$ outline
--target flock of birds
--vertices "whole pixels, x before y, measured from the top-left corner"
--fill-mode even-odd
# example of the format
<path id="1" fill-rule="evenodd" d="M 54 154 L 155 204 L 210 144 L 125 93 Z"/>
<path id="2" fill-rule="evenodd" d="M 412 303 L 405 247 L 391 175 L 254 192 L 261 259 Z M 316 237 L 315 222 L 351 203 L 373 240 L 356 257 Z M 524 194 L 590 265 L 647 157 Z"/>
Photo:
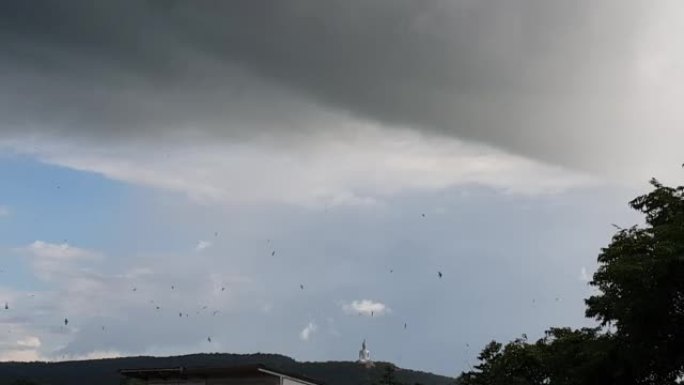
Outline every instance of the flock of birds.
<path id="1" fill-rule="evenodd" d="M 189 313 L 181 311 L 178 311 L 178 318 L 186 318 L 191 317 Z M 196 315 L 201 313 L 208 310 L 208 306 L 204 304 L 201 309 L 196 311 Z M 440 270 L 436 272 L 437 279 L 441 279 L 444 278 L 444 273 Z M 154 305 L 154 310 L 159 311 L 162 309 L 159 305 L 154 303 L 154 299 L 149 301 Z M 211 310 L 209 314 L 213 317 L 219 314 L 220 310 Z M 65 317 L 63 323 L 63 327 L 69 327 L 69 319 Z M 465 349 L 467 354 L 470 355 L 470 344 L 466 342 Z M 271 257 L 276 256 L 276 250 L 272 248 L 270 252 Z M 176 290 L 176 285 L 171 283 L 170 288 L 171 292 Z M 212 337 L 207 335 L 206 340 L 208 343 L 212 343 Z M 405 331 L 408 327 L 408 322 L 403 322 L 403 328 Z M 299 283 L 299 289 L 303 291 L 304 289 L 304 283 Z M 138 292 L 138 288 L 134 286 L 130 290 L 135 293 Z M 5 311 L 10 309 L 9 303 L 5 302 Z M 226 292 L 226 287 L 221 285 L 220 292 Z M 369 316 L 374 317 L 375 315 L 375 311 L 371 311 Z M 394 273 L 394 269 L 390 268 L 388 273 L 393 274 Z M 419 214 L 422 218 L 426 218 L 426 213 Z M 218 231 L 214 232 L 214 237 L 218 237 L 219 235 Z M 532 303 L 536 305 L 536 299 L 532 297 Z M 555 302 L 559 302 L 561 298 L 555 297 Z M 105 332 L 105 327 L 103 324 L 100 329 Z M 466 365 L 471 366 L 469 361 L 464 361 Z M 271 242 L 269 238 L 266 242 L 270 245 Z"/>
<path id="2" fill-rule="evenodd" d="M 180 318 L 187 317 L 190 315 L 186 312 L 178 312 L 178 317 Z M 154 303 L 154 300 L 150 300 L 150 303 L 154 304 L 154 310 L 160 311 L 162 307 Z M 64 318 L 63 323 L 63 327 L 68 327 L 69 323 L 70 322 L 68 318 Z M 214 310 L 210 312 L 211 316 L 215 316 L 221 312 L 218 310 Z M 437 271 L 437 276 L 440 280 L 443 276 L 443 273 L 441 271 Z M 5 311 L 10 309 L 8 302 L 5 302 L 4 307 Z M 299 287 L 302 292 L 305 288 L 303 283 L 299 283 Z M 272 249 L 270 254 L 272 257 L 276 255 L 276 250 Z M 134 293 L 138 291 L 138 288 L 134 286 L 130 289 Z M 170 285 L 170 290 L 174 291 L 176 288 L 175 284 Z M 213 341 L 210 335 L 205 339 L 210 343 Z M 223 292 L 226 290 L 226 286 L 222 286 L 219 291 Z M 202 311 L 207 310 L 208 307 L 205 304 L 201 309 Z M 402 328 L 407 329 L 408 325 L 405 321 Z M 217 230 L 214 234 L 215 237 L 218 237 L 219 233 Z M 425 219 L 426 214 L 422 212 L 421 217 Z M 105 331 L 105 327 L 104 325 L 100 327 L 102 331 Z M 374 311 L 371 311 L 371 317 L 374 317 Z M 390 273 L 394 273 L 394 270 L 390 268 Z M 270 244 L 270 238 L 266 242 Z M 199 309 L 196 314 L 200 313 Z M 359 313 L 360 315 L 363 313 Z"/>
<path id="3" fill-rule="evenodd" d="M 178 313 L 179 318 L 189 317 L 189 313 L 180 311 Z M 437 278 L 441 280 L 444 276 L 443 271 L 436 271 Z M 154 303 L 154 299 L 149 301 L 154 304 L 154 310 L 159 311 L 162 307 Z M 68 327 L 69 323 L 69 319 L 64 317 L 63 323 L 63 327 Z M 214 316 L 218 315 L 221 311 L 217 310 L 212 310 L 210 314 Z M 176 285 L 171 283 L 170 288 L 171 292 L 176 290 Z M 276 250 L 272 248 L 270 254 L 273 258 L 276 254 Z M 209 343 L 213 342 L 211 336 L 207 336 L 205 340 Z M 9 303 L 5 302 L 4 307 L 5 310 L 10 310 Z M 299 283 L 299 287 L 302 292 L 305 288 L 303 283 Z M 134 293 L 138 291 L 138 288 L 134 286 L 130 289 Z M 405 322 L 403 324 L 403 329 L 407 329 L 409 323 Z M 221 285 L 220 290 L 222 292 L 226 291 L 226 287 Z M 201 311 L 207 310 L 209 306 L 203 305 Z M 369 316 L 374 317 L 375 311 L 371 311 Z M 421 217 L 425 219 L 426 214 L 422 212 Z M 101 326 L 101 330 L 105 332 L 105 325 Z M 214 236 L 218 237 L 219 233 L 214 231 Z M 394 273 L 394 269 L 390 269 L 388 273 Z M 555 297 L 556 302 L 560 301 L 559 297 Z M 532 298 L 532 303 L 536 303 L 536 299 Z M 466 343 L 466 348 L 469 348 L 470 345 Z M 199 309 L 196 313 L 197 314 L 201 313 Z M 270 239 L 266 242 L 270 244 Z M 358 314 L 362 316 L 362 313 Z"/>

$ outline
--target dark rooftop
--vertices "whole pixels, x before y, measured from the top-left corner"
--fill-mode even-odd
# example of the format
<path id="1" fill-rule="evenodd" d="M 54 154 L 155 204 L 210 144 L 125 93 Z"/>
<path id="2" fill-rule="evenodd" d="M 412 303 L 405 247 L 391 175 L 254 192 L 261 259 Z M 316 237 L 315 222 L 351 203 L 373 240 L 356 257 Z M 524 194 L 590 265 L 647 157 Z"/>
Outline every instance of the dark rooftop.
<path id="1" fill-rule="evenodd" d="M 195 377 L 259 377 L 278 376 L 287 377 L 313 384 L 314 385 L 324 385 L 321 381 L 315 380 L 299 374 L 287 373 L 277 369 L 269 368 L 263 365 L 259 364 L 255 365 L 232 366 L 222 367 L 190 367 L 156 368 L 122 369 L 118 371 L 123 376 L 140 379 L 165 379 Z"/>

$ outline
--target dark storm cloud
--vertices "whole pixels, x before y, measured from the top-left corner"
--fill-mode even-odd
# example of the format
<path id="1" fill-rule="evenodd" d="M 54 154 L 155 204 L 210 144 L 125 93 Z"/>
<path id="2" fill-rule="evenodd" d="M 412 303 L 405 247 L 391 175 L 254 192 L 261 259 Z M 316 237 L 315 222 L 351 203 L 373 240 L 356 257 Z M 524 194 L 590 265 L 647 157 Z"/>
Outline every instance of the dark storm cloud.
<path id="1" fill-rule="evenodd" d="M 275 127 L 287 132 L 299 126 L 322 126 L 329 122 L 319 112 L 321 105 L 386 124 L 405 125 L 490 144 L 528 156 L 579 167 L 594 162 L 611 135 L 624 133 L 626 140 L 638 142 L 638 126 L 644 120 L 627 112 L 634 102 L 634 71 L 639 33 L 650 18 L 646 8 L 635 2 L 464 1 L 352 0 L 326 2 L 303 0 L 282 2 L 250 1 L 134 1 L 100 2 L 78 1 L 5 2 L 0 6 L 2 90 L 2 129 L 51 131 L 71 135 L 94 134 L 120 138 L 132 133 L 155 135 L 162 130 L 195 130 L 201 135 L 248 135 Z"/>

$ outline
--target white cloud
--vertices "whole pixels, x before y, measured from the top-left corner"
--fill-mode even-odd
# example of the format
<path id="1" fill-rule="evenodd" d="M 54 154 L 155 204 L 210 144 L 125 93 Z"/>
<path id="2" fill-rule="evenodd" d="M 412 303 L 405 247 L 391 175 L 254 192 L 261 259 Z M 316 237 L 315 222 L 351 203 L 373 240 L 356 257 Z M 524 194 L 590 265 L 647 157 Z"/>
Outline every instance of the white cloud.
<path id="1" fill-rule="evenodd" d="M 144 144 L 128 146 L 98 145 L 81 146 L 54 139 L 50 141 L 26 140 L 4 141 L 5 147 L 21 153 L 28 153 L 48 163 L 100 174 L 112 179 L 186 194 L 194 200 L 210 203 L 282 203 L 311 206 L 372 204 L 386 197 L 406 191 L 432 191 L 459 185 L 483 185 L 506 192 L 522 194 L 545 194 L 594 183 L 588 176 L 548 166 L 484 146 L 459 141 L 455 139 L 421 134 L 407 129 L 382 127 L 365 122 L 344 118 L 335 131 L 316 133 L 301 141 L 273 136 L 241 142 L 219 141 L 212 143 L 197 142 L 192 152 L 187 150 L 187 143 L 164 142 L 149 148 Z"/>
<path id="2" fill-rule="evenodd" d="M 91 261 L 100 259 L 102 255 L 93 251 L 73 246 L 67 243 L 57 244 L 37 240 L 27 246 L 18 248 L 14 250 L 26 255 L 30 258 L 33 269 L 38 276 L 45 280 L 59 280 L 76 273 L 78 264 L 85 261 Z"/>
<path id="3" fill-rule="evenodd" d="M 35 361 L 39 361 L 43 359 L 43 358 L 37 350 L 31 349 L 10 349 L 0 353 L 0 361 L 28 362 Z"/>
<path id="4" fill-rule="evenodd" d="M 195 247 L 195 250 L 199 252 L 204 250 L 212 246 L 212 242 L 203 240 L 200 240 Z"/>
<path id="5" fill-rule="evenodd" d="M 37 241 L 27 246 L 15 249 L 31 260 L 34 271 L 50 288 L 34 292 L 13 291 L 0 286 L 0 298 L 9 303 L 10 313 L 0 321 L 10 333 L 0 335 L 0 359 L 25 361 L 39 359 L 83 359 L 113 357 L 135 353 L 145 353 L 149 349 L 160 348 L 156 345 L 160 334 L 169 333 L 186 335 L 179 344 L 189 347 L 195 341 L 205 341 L 206 334 L 217 335 L 222 328 L 223 315 L 244 304 L 239 300 L 240 290 L 249 285 L 249 280 L 240 274 L 240 268 L 231 263 L 230 269 L 217 263 L 199 265 L 191 258 L 172 254 L 163 256 L 175 263 L 159 264 L 159 255 L 137 254 L 133 263 L 122 258 L 108 258 L 106 270 L 93 262 L 100 262 L 101 253 L 73 246 Z M 149 324 L 130 324 L 129 317 L 156 318 Z M 110 339 L 122 330 L 139 335 L 136 339 L 118 338 Z M 204 325 L 195 332 L 205 334 L 197 337 L 187 327 L 198 324 Z M 189 313 L 189 320 L 179 322 L 178 312 Z M 69 327 L 64 327 L 63 318 L 69 319 Z M 219 290 L 224 286 L 232 290 Z M 215 285 L 221 285 L 216 293 Z"/>
<path id="6" fill-rule="evenodd" d="M 583 266 L 580 271 L 579 280 L 584 282 L 588 282 L 592 280 L 592 278 L 590 274 L 588 272 L 586 268 L 586 267 Z"/>
<path id="7" fill-rule="evenodd" d="M 387 314 L 392 310 L 388 306 L 380 302 L 376 302 L 368 299 L 364 299 L 362 300 L 355 300 L 350 303 L 342 305 L 342 309 L 345 313 L 350 314 L 359 314 L 367 316 L 381 316 Z"/>
<path id="8" fill-rule="evenodd" d="M 55 361 L 59 361 L 61 360 L 65 361 L 80 360 L 93 360 L 109 358 L 117 358 L 125 356 L 123 354 L 117 351 L 112 350 L 108 350 L 100 351 L 102 350 L 97 350 L 85 354 L 77 355 L 69 355 L 67 354 L 62 357 L 56 357 Z"/>
<path id="9" fill-rule="evenodd" d="M 317 325 L 313 322 L 309 322 L 306 326 L 300 333 L 299 335 L 301 340 L 306 341 L 308 341 L 311 337 L 318 329 Z"/>
<path id="10" fill-rule="evenodd" d="M 28 318 L 21 314 L 21 310 L 15 309 L 12 310 L 20 313 L 12 317 L 6 318 L 3 322 L 3 327 L 7 329 L 9 333 L 4 333 L 0 335 L 0 361 L 35 361 L 45 359 L 41 352 L 42 342 L 40 338 L 36 336 L 36 330 L 30 330 L 33 328 L 26 324 Z"/>
<path id="11" fill-rule="evenodd" d="M 18 249 L 28 252 L 31 255 L 39 258 L 59 260 L 64 260 L 87 259 L 97 257 L 98 254 L 89 250 L 84 249 L 72 246 L 67 243 L 57 244 L 50 243 L 38 240 L 36 240 L 31 244 L 23 248 Z"/>
<path id="12" fill-rule="evenodd" d="M 21 347 L 28 348 L 38 348 L 41 346 L 41 342 L 39 338 L 34 336 L 28 336 L 24 338 L 17 341 L 17 345 Z"/>

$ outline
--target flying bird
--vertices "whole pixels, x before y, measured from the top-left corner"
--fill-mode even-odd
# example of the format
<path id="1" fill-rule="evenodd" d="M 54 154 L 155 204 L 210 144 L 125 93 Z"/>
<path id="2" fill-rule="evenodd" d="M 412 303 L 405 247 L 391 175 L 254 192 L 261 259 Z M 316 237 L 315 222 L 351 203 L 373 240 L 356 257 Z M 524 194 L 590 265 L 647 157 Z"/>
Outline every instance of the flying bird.
<path id="1" fill-rule="evenodd" d="M 8 303 L 6 302 L 4 307 L 6 311 L 7 310 L 9 309 Z"/>
<path id="2" fill-rule="evenodd" d="M 218 236 L 218 232 L 215 232 L 214 235 L 216 238 Z"/>
<path id="3" fill-rule="evenodd" d="M 221 291 L 225 291 L 225 287 L 223 287 L 222 286 Z"/>
<path id="4" fill-rule="evenodd" d="M 214 316 L 220 311 L 216 310 L 212 312 L 212 316 Z"/>
<path id="5" fill-rule="evenodd" d="M 69 321 L 68 320 L 66 317 L 64 320 L 64 325 L 67 326 Z"/>
<path id="6" fill-rule="evenodd" d="M 135 286 L 132 290 L 133 292 L 137 291 L 137 289 Z"/>
<path id="7" fill-rule="evenodd" d="M 404 323 L 404 329 L 407 329 L 407 323 Z"/>
<path id="8" fill-rule="evenodd" d="M 422 217 L 426 217 L 425 213 L 422 213 L 421 215 Z"/>
<path id="9" fill-rule="evenodd" d="M 160 306 L 156 306 L 156 310 L 160 310 Z"/>
<path id="10" fill-rule="evenodd" d="M 101 330 L 104 331 L 105 329 L 104 325 L 103 327 L 102 325 Z"/>
<path id="11" fill-rule="evenodd" d="M 371 316 L 374 317 L 374 311 L 371 311 Z"/>
<path id="12" fill-rule="evenodd" d="M 302 284 L 300 284 L 300 289 L 303 290 L 304 289 L 304 285 Z"/>
<path id="13" fill-rule="evenodd" d="M 207 341 L 211 343 L 212 342 L 211 337 L 207 337 Z"/>
<path id="14" fill-rule="evenodd" d="M 271 256 L 274 256 L 275 255 L 275 251 L 276 250 L 272 251 Z"/>
<path id="15" fill-rule="evenodd" d="M 441 279 L 443 275 L 441 271 L 438 271 L 438 277 Z"/>
<path id="16" fill-rule="evenodd" d="M 174 290 L 175 288 L 175 286 L 173 285 L 171 285 L 171 290 Z"/>
<path id="17" fill-rule="evenodd" d="M 179 317 L 182 317 L 183 315 L 183 313 L 181 312 L 179 312 Z"/>

